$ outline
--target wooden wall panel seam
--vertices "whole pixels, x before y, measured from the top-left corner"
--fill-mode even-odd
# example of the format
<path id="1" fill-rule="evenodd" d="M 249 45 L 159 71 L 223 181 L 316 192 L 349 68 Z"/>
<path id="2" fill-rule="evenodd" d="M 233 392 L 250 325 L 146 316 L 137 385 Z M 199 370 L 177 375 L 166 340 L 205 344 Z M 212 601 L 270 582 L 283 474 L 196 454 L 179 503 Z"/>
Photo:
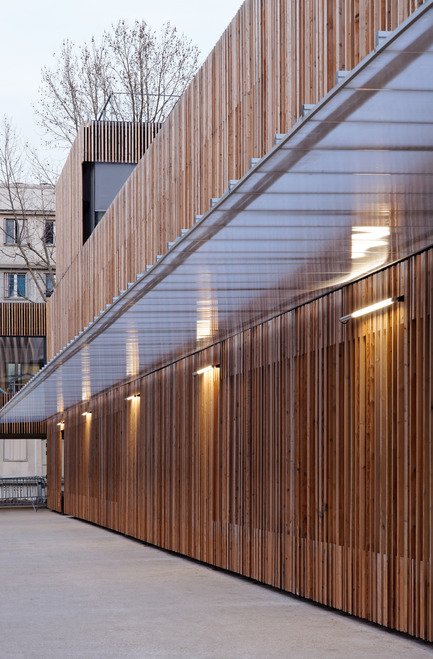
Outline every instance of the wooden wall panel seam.
<path id="1" fill-rule="evenodd" d="M 133 385 L 118 387 L 92 399 L 92 421 L 84 420 L 79 406 L 65 412 L 65 512 L 95 522 L 145 541 L 233 571 L 386 626 L 432 641 L 433 492 L 432 463 L 432 378 L 433 372 L 431 318 L 433 248 L 348 286 L 139 379 L 141 398 L 134 402 L 124 400 Z M 58 510 L 61 503 L 61 441 L 55 418 L 49 421 L 49 507 Z M 342 301 L 353 308 L 375 296 L 405 294 L 405 303 L 343 325 L 338 322 Z M 206 363 L 220 363 L 222 368 L 199 378 L 191 374 Z"/>

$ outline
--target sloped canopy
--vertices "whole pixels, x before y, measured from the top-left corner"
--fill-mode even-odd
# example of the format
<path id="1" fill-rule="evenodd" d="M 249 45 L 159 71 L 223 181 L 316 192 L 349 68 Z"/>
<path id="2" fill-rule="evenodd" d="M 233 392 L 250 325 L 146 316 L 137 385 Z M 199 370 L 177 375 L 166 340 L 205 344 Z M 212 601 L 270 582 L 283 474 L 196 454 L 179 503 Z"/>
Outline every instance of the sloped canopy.
<path id="1" fill-rule="evenodd" d="M 177 240 L 168 252 L 40 371 L 0 412 L 1 421 L 42 420 L 116 384 L 129 380 L 219 340 L 239 330 L 317 296 L 433 244 L 433 3 L 421 7 L 300 121 L 288 136 L 281 136 L 273 150 L 252 167 L 240 182 L 232 182 L 227 192 L 194 227 Z"/>

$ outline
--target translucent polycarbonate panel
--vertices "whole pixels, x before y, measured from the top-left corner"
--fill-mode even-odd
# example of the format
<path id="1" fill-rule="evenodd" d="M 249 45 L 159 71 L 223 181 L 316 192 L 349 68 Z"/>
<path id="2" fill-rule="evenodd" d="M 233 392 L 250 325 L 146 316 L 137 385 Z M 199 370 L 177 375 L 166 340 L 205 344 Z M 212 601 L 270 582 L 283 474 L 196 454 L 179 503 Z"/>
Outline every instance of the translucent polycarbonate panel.
<path id="1" fill-rule="evenodd" d="M 377 121 L 361 122 L 347 121 L 336 130 L 331 131 L 323 137 L 316 146 L 317 149 L 365 149 L 369 151 L 376 151 L 382 149 L 389 149 L 391 143 L 393 152 L 400 150 L 419 150 L 425 147 L 426 130 L 429 134 L 433 130 L 430 122 L 402 122 L 397 126 L 397 122 L 391 123 Z M 433 94 L 430 103 L 433 102 Z"/>
<path id="2" fill-rule="evenodd" d="M 423 53 L 421 57 L 412 58 L 412 53 L 405 54 L 398 51 L 393 51 L 392 47 L 387 49 L 382 54 L 369 64 L 368 68 L 361 72 L 352 80 L 345 82 L 345 87 L 355 89 L 361 88 L 364 89 L 371 88 L 371 84 L 372 80 L 376 80 L 376 75 L 389 68 L 393 63 L 397 54 L 400 59 L 400 67 L 402 63 L 402 58 L 406 57 L 405 68 L 386 83 L 385 87 L 381 86 L 380 88 L 395 90 L 424 91 L 431 91 L 423 71 L 424 67 L 433 65 L 433 50 Z"/>
<path id="3" fill-rule="evenodd" d="M 400 180 L 396 177 L 391 177 L 374 173 L 369 176 L 365 174 L 343 172 L 336 176 L 330 172 L 311 173 L 308 177 L 296 172 L 284 173 L 276 180 L 269 183 L 268 194 L 282 190 L 288 193 L 303 195 L 307 194 L 312 195 L 322 194 L 331 195 L 344 194 L 350 196 L 357 193 L 367 192 L 371 195 L 385 193 L 389 191 L 394 194 L 409 192 L 411 187 L 415 180 L 411 181 L 411 177 L 417 177 L 421 174 L 412 174 L 405 172 L 405 180 L 409 185 L 403 190 L 399 184 Z M 254 173 L 245 181 L 244 192 L 251 192 L 259 182 L 264 181 L 262 173 Z M 426 128 L 424 128 L 423 145 L 433 143 L 433 125 L 431 124 Z M 233 222 L 239 223 L 248 223 L 248 213 L 244 212 L 241 216 L 237 216 Z M 219 208 L 214 211 L 215 219 L 220 215 L 224 219 L 223 211 Z M 352 128 L 345 133 L 351 138 Z M 388 138 L 388 144 L 391 137 L 391 133 Z M 422 175 L 430 176 L 422 172 Z M 406 148 L 405 144 L 402 148 Z"/>
<path id="4" fill-rule="evenodd" d="M 61 352 L 0 412 L 3 421 L 43 419 L 82 401 L 84 409 L 92 395 L 207 346 L 235 332 L 287 310 L 385 266 L 433 244 L 433 5 L 422 7 L 374 53 L 370 55 L 304 119 L 237 183 L 190 231 L 186 232 L 152 269 L 141 277 Z"/>
<path id="5" fill-rule="evenodd" d="M 321 119 L 339 121 L 343 120 L 350 123 L 357 122 L 374 122 L 380 117 L 391 123 L 429 123 L 433 91 L 409 90 L 395 90 L 389 89 L 381 90 L 357 88 L 353 89 L 343 87 L 330 105 L 336 105 L 334 113 L 332 107 L 328 107 L 326 112 L 318 112 L 315 117 L 320 123 Z M 433 65 L 433 57 L 427 57 L 428 66 Z M 342 105 L 336 103 L 342 100 Z"/>

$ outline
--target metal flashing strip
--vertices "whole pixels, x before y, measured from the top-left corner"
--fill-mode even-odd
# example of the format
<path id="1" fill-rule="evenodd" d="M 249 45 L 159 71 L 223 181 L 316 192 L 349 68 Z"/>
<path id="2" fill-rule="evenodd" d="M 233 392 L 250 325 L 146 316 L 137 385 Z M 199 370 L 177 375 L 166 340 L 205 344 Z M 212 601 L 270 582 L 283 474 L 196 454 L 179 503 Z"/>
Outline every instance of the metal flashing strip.
<path id="1" fill-rule="evenodd" d="M 240 181 L 232 181 L 221 199 L 212 199 L 208 213 L 196 217 L 196 223 L 169 245 L 168 251 L 123 291 L 76 338 L 61 350 L 0 412 L 0 422 L 46 419 L 111 387 L 130 380 L 216 342 L 251 325 L 303 303 L 433 244 L 433 2 L 420 8 L 347 75 L 285 135 L 277 135 L 273 149 L 261 159 L 254 159 L 248 172 Z"/>

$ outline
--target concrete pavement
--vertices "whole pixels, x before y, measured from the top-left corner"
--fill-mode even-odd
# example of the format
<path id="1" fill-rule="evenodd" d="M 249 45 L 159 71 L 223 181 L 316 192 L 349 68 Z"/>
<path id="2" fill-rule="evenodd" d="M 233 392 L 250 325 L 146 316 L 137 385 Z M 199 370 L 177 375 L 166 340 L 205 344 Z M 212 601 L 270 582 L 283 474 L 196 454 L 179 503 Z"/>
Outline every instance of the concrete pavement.
<path id="1" fill-rule="evenodd" d="M 109 531 L 45 510 L 0 510 L 0 659 L 102 657 L 271 657 L 315 658 L 330 657 L 433 658 L 431 646 L 330 611 L 273 590 L 178 557 Z"/>

